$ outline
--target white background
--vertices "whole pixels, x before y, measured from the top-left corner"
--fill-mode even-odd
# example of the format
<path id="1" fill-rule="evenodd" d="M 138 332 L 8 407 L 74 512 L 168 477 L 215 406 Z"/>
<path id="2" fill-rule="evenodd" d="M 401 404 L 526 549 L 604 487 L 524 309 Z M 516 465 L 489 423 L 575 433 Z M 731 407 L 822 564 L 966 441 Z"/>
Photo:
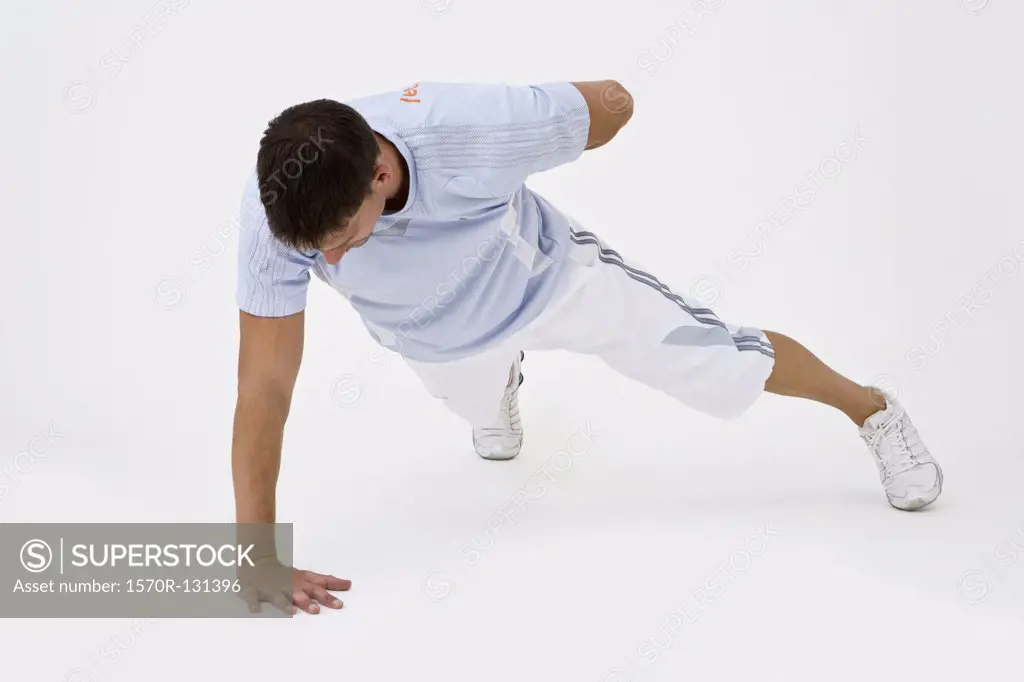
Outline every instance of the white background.
<path id="1" fill-rule="evenodd" d="M 527 447 L 514 463 L 488 463 L 474 456 L 466 427 L 430 398 L 400 361 L 372 363 L 373 343 L 345 302 L 314 280 L 309 301 L 306 352 L 287 432 L 279 498 L 280 520 L 296 523 L 296 560 L 305 567 L 354 579 L 344 612 L 279 621 L 0 620 L 0 678 L 57 682 L 206 679 L 711 680 L 977 679 L 1020 670 L 1024 619 L 1024 563 L 1008 548 L 1024 546 L 1021 395 L 1024 228 L 1019 34 L 1024 8 L 1010 0 L 633 2 L 439 0 L 370 2 L 178 0 L 169 16 L 148 0 L 76 2 L 5 3 L 2 21 L 3 240 L 0 468 L 2 521 L 231 521 L 229 454 L 237 346 L 234 214 L 265 123 L 290 104 L 322 97 L 344 100 L 425 80 L 531 82 L 617 78 L 634 93 L 636 116 L 612 144 L 530 182 L 533 187 L 681 292 L 699 288 L 724 319 L 788 332 L 852 378 L 897 389 L 946 473 L 946 493 L 929 512 L 905 515 L 887 507 L 873 464 L 846 418 L 817 405 L 767 396 L 736 423 L 704 418 L 579 356 L 531 354 L 522 395 Z M 812 204 L 758 242 L 754 230 L 813 171 L 824 175 Z M 535 505 L 488 535 L 501 506 L 545 465 L 554 480 Z M 569 465 L 556 453 L 586 425 L 600 435 Z M 655 662 L 643 655 L 683 608 L 690 615 Z M 871 141 L 847 164 L 826 161 L 856 133 Z M 697 612 L 691 595 L 715 575 L 726 590 Z M 742 248 L 759 254 L 738 268 L 728 256 Z M 957 303 L 984 290 L 968 314 Z M 769 526 L 768 546 L 747 539 Z M 464 546 L 485 548 L 471 566 Z M 331 392 L 340 378 L 359 391 Z M 53 429 L 53 446 L 32 439 Z"/>

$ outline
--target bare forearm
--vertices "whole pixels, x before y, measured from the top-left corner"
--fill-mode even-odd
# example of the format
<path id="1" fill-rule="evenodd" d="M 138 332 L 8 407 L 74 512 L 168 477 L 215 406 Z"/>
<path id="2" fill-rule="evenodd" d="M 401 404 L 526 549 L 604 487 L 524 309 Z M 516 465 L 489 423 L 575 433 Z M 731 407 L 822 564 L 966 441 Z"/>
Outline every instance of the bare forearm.
<path id="1" fill-rule="evenodd" d="M 269 397 L 265 394 L 259 394 L 249 397 L 240 392 L 236 407 L 233 432 L 232 465 L 237 521 L 241 523 L 273 523 L 276 516 L 276 486 L 280 469 L 283 433 L 288 411 L 288 399 L 284 397 Z"/>

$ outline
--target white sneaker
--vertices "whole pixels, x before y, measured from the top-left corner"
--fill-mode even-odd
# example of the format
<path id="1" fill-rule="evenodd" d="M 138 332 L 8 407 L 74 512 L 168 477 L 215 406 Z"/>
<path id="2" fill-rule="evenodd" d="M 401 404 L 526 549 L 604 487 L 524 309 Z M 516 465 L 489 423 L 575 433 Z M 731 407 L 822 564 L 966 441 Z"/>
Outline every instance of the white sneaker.
<path id="1" fill-rule="evenodd" d="M 473 442 L 477 454 L 487 460 L 510 460 L 518 455 L 522 446 L 523 432 L 518 403 L 518 391 L 523 379 L 521 371 L 521 362 L 524 357 L 522 351 L 511 367 L 509 380 L 501 402 L 498 417 L 492 426 L 473 429 Z"/>
<path id="2" fill-rule="evenodd" d="M 943 472 L 931 455 L 903 407 L 892 398 L 887 396 L 887 408 L 871 416 L 860 429 L 860 434 L 874 457 L 890 504 L 897 509 L 908 511 L 918 510 L 932 503 L 942 492 Z"/>

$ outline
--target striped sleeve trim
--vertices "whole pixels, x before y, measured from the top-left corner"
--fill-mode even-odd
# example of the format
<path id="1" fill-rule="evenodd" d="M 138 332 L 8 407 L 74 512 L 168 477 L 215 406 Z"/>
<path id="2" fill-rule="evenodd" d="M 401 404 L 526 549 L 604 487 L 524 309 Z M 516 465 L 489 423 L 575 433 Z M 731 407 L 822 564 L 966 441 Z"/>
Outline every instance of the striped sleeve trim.
<path id="1" fill-rule="evenodd" d="M 292 255 L 286 247 L 273 237 L 264 218 L 248 243 L 248 253 L 243 253 L 244 270 L 237 302 L 240 309 L 255 316 L 266 317 L 282 317 L 297 313 L 304 309 L 309 278 L 308 266 L 290 259 Z"/>

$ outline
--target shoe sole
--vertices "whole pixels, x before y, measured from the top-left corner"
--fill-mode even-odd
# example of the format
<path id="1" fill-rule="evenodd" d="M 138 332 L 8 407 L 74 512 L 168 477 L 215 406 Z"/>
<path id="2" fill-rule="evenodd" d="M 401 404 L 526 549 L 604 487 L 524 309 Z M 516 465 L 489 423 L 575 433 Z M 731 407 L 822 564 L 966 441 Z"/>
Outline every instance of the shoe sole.
<path id="1" fill-rule="evenodd" d="M 512 454 L 504 455 L 486 455 L 480 452 L 476 447 L 476 443 L 474 441 L 474 449 L 480 458 L 490 461 L 508 461 L 514 459 L 520 454 L 522 446 L 522 439 L 520 438 L 519 446 L 517 448 Z"/>
<path id="2" fill-rule="evenodd" d="M 516 458 L 520 454 L 518 451 L 514 454 L 507 456 L 486 456 L 481 454 L 477 452 L 478 456 L 485 460 L 490 461 L 509 461 Z"/>
<path id="3" fill-rule="evenodd" d="M 906 502 L 904 506 L 899 506 L 893 503 L 892 500 L 889 501 L 890 505 L 895 509 L 909 512 L 918 511 L 926 507 L 931 504 L 937 499 L 938 495 L 931 499 L 923 498 L 913 498 Z"/>

